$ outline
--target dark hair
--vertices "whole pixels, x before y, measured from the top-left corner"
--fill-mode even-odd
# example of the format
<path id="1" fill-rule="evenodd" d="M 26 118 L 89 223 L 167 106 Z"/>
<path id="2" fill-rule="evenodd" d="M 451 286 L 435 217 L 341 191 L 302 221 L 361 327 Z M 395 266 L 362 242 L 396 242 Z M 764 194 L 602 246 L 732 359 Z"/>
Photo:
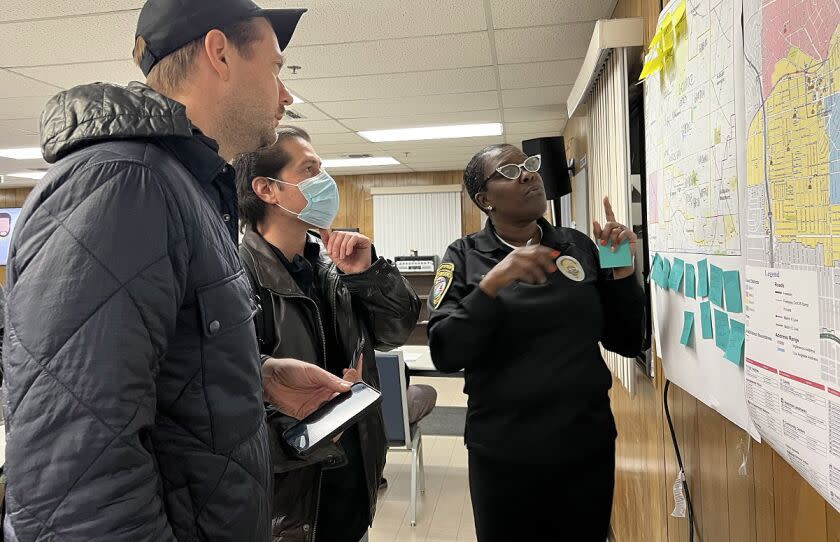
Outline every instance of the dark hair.
<path id="1" fill-rule="evenodd" d="M 481 211 L 486 213 L 487 211 L 479 205 L 475 198 L 478 193 L 483 191 L 486 187 L 484 168 L 484 160 L 487 154 L 495 150 L 515 146 L 510 144 L 495 144 L 486 147 L 474 155 L 464 170 L 464 185 L 472 201 L 478 206 Z"/>
<path id="2" fill-rule="evenodd" d="M 277 140 L 274 145 L 237 156 L 232 163 L 236 173 L 236 181 L 240 219 L 250 228 L 255 229 L 258 223 L 263 220 L 267 204 L 260 199 L 253 190 L 252 183 L 253 179 L 258 176 L 275 177 L 292 159 L 282 146 L 285 141 L 294 138 L 299 138 L 311 143 L 310 135 L 300 127 L 284 125 L 277 128 Z"/>

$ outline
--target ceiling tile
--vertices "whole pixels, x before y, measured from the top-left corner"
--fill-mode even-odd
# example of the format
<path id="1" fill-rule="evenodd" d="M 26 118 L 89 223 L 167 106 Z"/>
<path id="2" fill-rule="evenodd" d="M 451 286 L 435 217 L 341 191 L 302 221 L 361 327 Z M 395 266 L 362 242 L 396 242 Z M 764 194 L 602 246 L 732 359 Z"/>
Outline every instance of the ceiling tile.
<path id="1" fill-rule="evenodd" d="M 490 65 L 491 61 L 489 40 L 486 32 L 400 39 L 377 43 L 359 42 L 290 48 L 286 55 L 288 65 L 297 65 L 303 68 L 296 76 L 287 76 L 288 82 L 311 78 L 377 74 L 447 69 Z"/>
<path id="2" fill-rule="evenodd" d="M 499 67 L 500 82 L 503 89 L 527 88 L 532 87 L 562 85 L 573 85 L 582 66 L 582 59 L 571 59 L 558 61 L 501 65 Z"/>
<path id="3" fill-rule="evenodd" d="M 297 103 L 299 104 L 294 104 L 288 108 L 303 116 L 302 120 L 306 121 L 327 120 L 331 120 L 331 117 L 322 112 L 315 105 L 307 103 Z M 285 117 L 284 120 L 293 121 L 292 117 Z"/>
<path id="4" fill-rule="evenodd" d="M 464 138 L 444 140 L 433 140 L 402 142 L 383 142 L 378 144 L 383 150 L 387 150 L 399 153 L 410 152 L 425 149 L 438 149 L 449 146 L 468 147 L 474 148 L 475 153 L 487 146 L 504 142 L 504 136 L 494 136 L 492 137 Z"/>
<path id="5" fill-rule="evenodd" d="M 317 106 L 335 118 L 365 118 L 382 116 L 384 111 L 390 116 L 399 115 L 426 114 L 446 112 L 485 110 L 499 108 L 498 93 L 494 91 L 477 93 L 444 94 L 433 96 L 421 96 L 389 99 L 344 101 L 340 102 L 319 102 Z"/>
<path id="6" fill-rule="evenodd" d="M 365 175 L 370 174 L 393 173 L 408 173 L 412 171 L 410 167 L 401 164 L 399 165 L 369 167 L 332 168 L 328 169 L 332 176 L 343 176 L 345 179 L 349 176 Z"/>
<path id="7" fill-rule="evenodd" d="M 319 144 L 313 141 L 313 146 L 315 150 L 322 158 L 327 157 L 345 156 L 349 154 L 360 154 L 383 155 L 390 154 L 386 151 L 383 151 L 375 145 L 370 143 L 362 144 L 347 143 L 338 145 L 326 144 Z"/>
<path id="8" fill-rule="evenodd" d="M 92 62 L 74 64 L 46 66 L 29 68 L 18 68 L 13 71 L 23 75 L 64 88 L 68 88 L 96 81 L 113 83 L 124 85 L 131 81 L 141 81 L 145 79 L 139 68 L 130 60 L 118 60 L 120 61 Z"/>
<path id="9" fill-rule="evenodd" d="M 456 1 L 424 0 L 399 1 L 389 0 L 299 0 L 292 2 L 285 0 L 262 0 L 257 3 L 265 7 L 287 7 L 291 5 L 308 8 L 309 12 L 304 15 L 292 41 L 292 46 L 376 40 L 415 36 L 425 36 L 486 30 L 483 0 L 460 0 Z"/>
<path id="10" fill-rule="evenodd" d="M 562 136 L 562 131 L 560 132 L 536 132 L 524 134 L 512 134 L 507 136 L 508 143 L 516 145 L 521 147 L 522 141 L 531 139 L 553 137 Z"/>
<path id="11" fill-rule="evenodd" d="M 525 2 L 519 2 L 507 0 L 491 0 L 491 6 L 494 28 L 501 28 L 524 27 L 530 28 L 535 26 L 594 20 L 611 17 L 614 8 L 617 0 L 529 0 Z"/>
<path id="12" fill-rule="evenodd" d="M 289 83 L 290 87 L 295 89 L 303 99 L 313 102 L 387 98 L 496 90 L 495 70 L 491 67 L 466 68 L 466 69 L 352 77 L 299 80 Z"/>
<path id="13" fill-rule="evenodd" d="M 36 134 L 32 134 L 9 128 L 6 128 L 3 123 L 5 121 L 0 121 L 0 148 L 36 147 L 40 145 L 39 136 Z"/>
<path id="14" fill-rule="evenodd" d="M 55 86 L 36 81 L 13 72 L 6 70 L 0 68 L 0 98 L 11 98 L 31 96 L 52 96 L 61 89 Z"/>
<path id="15" fill-rule="evenodd" d="M 567 109 L 564 103 L 561 105 L 551 105 L 528 107 L 507 108 L 504 110 L 505 122 L 529 122 L 553 119 L 565 119 L 567 115 Z"/>
<path id="16" fill-rule="evenodd" d="M 556 120 L 550 120 L 531 122 L 506 122 L 504 128 L 507 135 L 551 132 L 558 132 L 554 135 L 559 135 L 566 121 L 558 119 Z"/>
<path id="17" fill-rule="evenodd" d="M 499 64 L 538 62 L 554 60 L 581 58 L 585 56 L 594 27 L 594 22 L 579 23 L 531 28 L 526 32 L 519 29 L 504 29 L 495 31 L 495 37 Z"/>
<path id="18" fill-rule="evenodd" d="M 338 133 L 351 131 L 334 120 L 323 120 L 301 121 L 296 121 L 292 119 L 284 119 L 283 123 L 292 125 L 299 126 L 311 134 L 328 133 Z"/>
<path id="19" fill-rule="evenodd" d="M 17 130 L 32 135 L 36 135 L 39 133 L 40 123 L 40 118 L 29 118 L 31 119 L 1 120 L 0 121 L 0 127 L 12 130 Z M 27 145 L 19 145 L 23 147 Z"/>
<path id="20" fill-rule="evenodd" d="M 418 115 L 399 117 L 387 117 L 356 119 L 344 119 L 343 123 L 351 129 L 355 131 L 387 129 L 465 124 L 491 123 L 500 121 L 499 110 L 491 110 L 433 114 L 427 115 Z"/>
<path id="21" fill-rule="evenodd" d="M 4 43 L 0 50 L 0 66 L 13 67 L 77 63 L 81 60 L 90 61 L 120 60 L 130 58 L 136 29 L 137 13 L 132 11 L 80 17 L 47 19 L 3 24 L 1 29 Z"/>
<path id="22" fill-rule="evenodd" d="M 552 87 L 544 87 L 506 90 L 502 91 L 502 100 L 505 108 L 517 107 L 536 106 L 556 104 L 565 104 L 567 97 L 572 86 L 554 86 Z"/>
<path id="23" fill-rule="evenodd" d="M 348 132 L 344 133 L 326 133 L 313 135 L 312 139 L 313 145 L 317 146 L 326 145 L 371 145 L 368 141 L 354 133 Z"/>
<path id="24" fill-rule="evenodd" d="M 146 0 L 79 0 L 56 2 L 44 2 L 28 0 L 3 0 L 0 12 L 0 21 L 15 21 L 40 18 L 50 18 L 59 17 L 66 18 L 78 15 L 135 9 L 139 11 Z"/>
<path id="25" fill-rule="evenodd" d="M 36 97 L 8 98 L 0 98 L 0 119 L 28 119 L 34 117 L 39 117 L 44 107 L 45 103 L 49 100 L 49 96 L 38 96 Z"/>

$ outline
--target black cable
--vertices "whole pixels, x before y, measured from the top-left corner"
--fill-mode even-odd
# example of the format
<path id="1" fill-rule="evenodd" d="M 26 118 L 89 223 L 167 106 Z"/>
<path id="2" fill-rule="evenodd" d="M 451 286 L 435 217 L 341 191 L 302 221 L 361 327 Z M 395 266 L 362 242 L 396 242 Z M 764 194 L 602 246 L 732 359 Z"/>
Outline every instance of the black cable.
<path id="1" fill-rule="evenodd" d="M 692 503 L 689 488 L 677 439 L 669 409 L 668 398 L 668 393 L 671 382 L 666 379 L 663 395 L 663 400 L 664 408 L 672 440 L 677 461 L 680 470 L 683 474 L 682 479 L 682 483 L 686 498 L 688 510 L 688 516 L 690 532 L 689 538 L 690 542 L 693 542 L 695 530 L 697 530 L 695 523 Z"/>

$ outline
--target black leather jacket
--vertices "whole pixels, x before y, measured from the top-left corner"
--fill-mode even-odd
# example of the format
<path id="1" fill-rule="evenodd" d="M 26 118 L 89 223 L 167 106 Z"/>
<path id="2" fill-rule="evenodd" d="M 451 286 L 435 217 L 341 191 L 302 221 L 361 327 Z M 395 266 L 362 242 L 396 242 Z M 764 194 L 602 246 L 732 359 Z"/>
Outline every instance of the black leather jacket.
<path id="1" fill-rule="evenodd" d="M 416 323 L 420 308 L 419 298 L 390 261 L 379 258 L 365 272 L 349 275 L 340 273 L 323 249 L 316 270 L 316 279 L 324 295 L 327 314 L 320 314 L 315 303 L 304 295 L 266 241 L 257 233 L 248 229 L 239 248 L 244 267 L 250 276 L 262 309 L 255 318 L 261 353 L 278 357 L 291 357 L 310 361 L 326 368 L 322 354 L 326 339 L 322 326 L 334 326 L 340 356 L 349 365 L 359 339 L 364 336 L 366 346 L 363 380 L 375 388 L 380 387 L 373 349 L 386 351 L 403 345 Z M 280 434 L 295 421 L 268 407 L 268 416 L 273 465 L 275 474 L 273 532 L 275 541 L 316 541 L 317 510 L 320 491 L 320 477 L 323 469 L 342 465 L 346 458 L 337 445 L 329 447 L 302 461 L 280 444 Z M 366 476 L 371 523 L 375 512 L 378 484 L 384 467 L 387 445 L 381 413 L 359 421 L 358 430 Z M 308 323 L 314 315 L 322 331 L 319 337 L 312 337 Z"/>

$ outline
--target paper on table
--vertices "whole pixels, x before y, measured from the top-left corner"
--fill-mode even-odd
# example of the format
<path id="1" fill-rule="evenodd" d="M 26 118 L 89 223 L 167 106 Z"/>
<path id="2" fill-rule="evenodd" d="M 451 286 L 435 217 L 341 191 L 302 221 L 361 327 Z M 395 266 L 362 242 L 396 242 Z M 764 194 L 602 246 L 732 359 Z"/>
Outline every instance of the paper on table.
<path id="1" fill-rule="evenodd" d="M 717 306 L 723 308 L 723 270 L 715 266 L 710 264 L 710 284 L 709 299 Z"/>
<path id="2" fill-rule="evenodd" d="M 740 366 L 742 359 L 742 354 L 745 336 L 745 325 L 735 319 L 731 319 L 729 323 L 730 324 L 729 335 L 729 341 L 724 356 L 728 360 Z"/>
<path id="3" fill-rule="evenodd" d="M 404 358 L 404 362 L 409 363 L 415 362 L 416 361 L 421 358 L 423 354 L 422 353 L 408 352 L 404 352 L 403 354 Z"/>
<path id="4" fill-rule="evenodd" d="M 673 265 L 670 272 L 669 279 L 669 288 L 675 291 L 679 291 L 681 281 L 682 281 L 684 270 L 684 261 L 679 258 L 675 258 Z"/>
<path id="5" fill-rule="evenodd" d="M 685 273 L 684 290 L 686 297 L 695 298 L 695 269 L 694 265 L 690 264 L 685 264 Z"/>
<path id="6" fill-rule="evenodd" d="M 684 311 L 684 320 L 682 333 L 681 338 L 681 344 L 685 345 L 689 345 L 689 343 L 694 322 L 694 315 L 693 311 Z"/>
<path id="7" fill-rule="evenodd" d="M 708 260 L 704 259 L 699 261 L 697 265 L 698 274 L 698 278 L 697 297 L 708 297 L 708 272 L 707 261 Z"/>
<path id="8" fill-rule="evenodd" d="M 717 347 L 725 351 L 728 345 L 729 335 L 730 331 L 729 326 L 729 319 L 726 313 L 715 309 L 714 313 L 715 329 L 715 339 Z"/>
<path id="9" fill-rule="evenodd" d="M 711 306 L 709 301 L 704 301 L 700 305 L 702 332 L 702 337 L 705 339 L 709 339 L 713 338 L 713 333 L 711 311 Z"/>
<path id="10" fill-rule="evenodd" d="M 632 266 L 632 257 L 630 249 L 630 245 L 628 240 L 624 240 L 616 247 L 616 251 L 612 252 L 610 243 L 604 246 L 598 244 L 600 265 L 604 269 L 608 268 L 627 267 Z"/>
<path id="11" fill-rule="evenodd" d="M 724 271 L 723 276 L 726 309 L 730 312 L 739 313 L 743 311 L 741 294 L 741 290 L 739 273 L 736 269 L 735 271 Z"/>

